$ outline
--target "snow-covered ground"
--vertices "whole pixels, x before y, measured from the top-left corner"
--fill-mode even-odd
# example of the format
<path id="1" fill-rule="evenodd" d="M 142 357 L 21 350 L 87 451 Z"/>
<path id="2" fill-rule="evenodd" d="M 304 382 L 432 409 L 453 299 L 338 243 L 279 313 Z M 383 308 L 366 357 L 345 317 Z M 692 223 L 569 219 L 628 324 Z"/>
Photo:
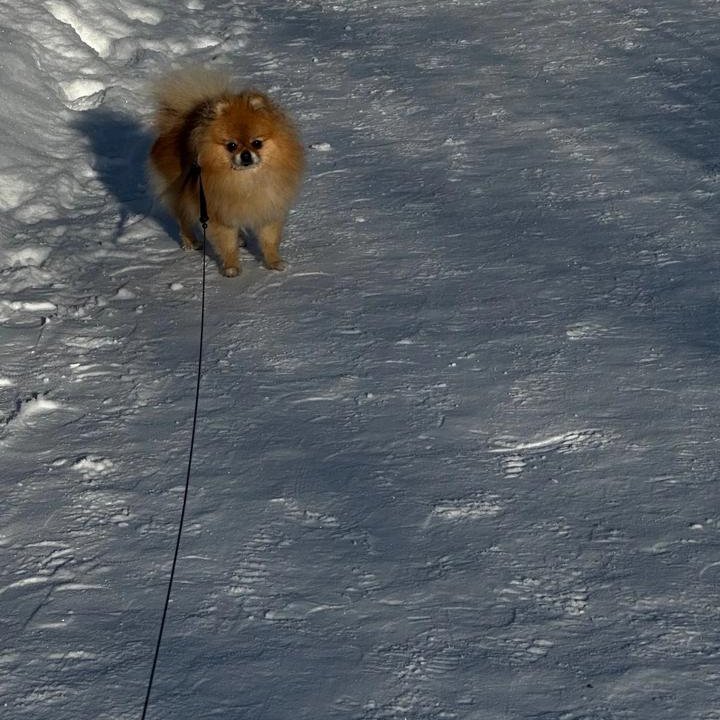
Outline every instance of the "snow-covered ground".
<path id="1" fill-rule="evenodd" d="M 175 62 L 217 63 L 276 95 L 297 117 L 308 148 L 308 176 L 284 242 L 287 272 L 269 273 L 247 254 L 240 279 L 223 279 L 208 261 L 205 359 L 186 528 L 148 718 L 182 720 L 199 718 L 409 720 L 718 720 L 720 716 L 720 451 L 720 309 L 718 291 L 720 211 L 720 22 L 714 0 L 664 0 L 643 4 L 606 0 L 293 1 L 30 0 L 0 4 L 0 464 L 0 716 L 9 720 L 128 720 L 140 718 L 167 584 L 189 451 L 199 329 L 201 255 L 180 252 L 172 223 L 153 206 L 145 183 L 149 81 Z"/>

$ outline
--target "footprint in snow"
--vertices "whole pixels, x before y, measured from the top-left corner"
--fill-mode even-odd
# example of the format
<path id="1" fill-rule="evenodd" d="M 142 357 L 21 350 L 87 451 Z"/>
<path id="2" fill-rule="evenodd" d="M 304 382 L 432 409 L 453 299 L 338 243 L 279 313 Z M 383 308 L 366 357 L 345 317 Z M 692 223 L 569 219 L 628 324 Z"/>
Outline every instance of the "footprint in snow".
<path id="1" fill-rule="evenodd" d="M 593 427 L 531 440 L 525 441 L 510 437 L 500 437 L 491 441 L 492 446 L 489 450 L 490 453 L 503 456 L 501 462 L 505 475 L 509 477 L 515 477 L 521 474 L 531 459 L 541 457 L 552 453 L 567 454 L 602 447 L 612 440 L 612 435 Z"/>
<path id="2" fill-rule="evenodd" d="M 28 397 L 17 400 L 15 410 L 0 421 L 0 425 L 8 426 L 17 423 L 22 423 L 28 425 L 32 425 L 35 418 L 46 415 L 60 409 L 60 404 L 47 398 L 45 394 L 33 393 Z"/>
<path id="3" fill-rule="evenodd" d="M 72 466 L 72 469 L 80 473 L 85 480 L 89 480 L 107 475 L 114 469 L 114 463 L 108 459 L 96 456 L 84 456 L 77 459 Z"/>
<path id="4" fill-rule="evenodd" d="M 426 529 L 436 522 L 453 523 L 482 519 L 496 516 L 502 512 L 503 508 L 497 501 L 496 496 L 489 496 L 485 498 L 475 497 L 442 501 L 437 503 L 422 526 Z"/>

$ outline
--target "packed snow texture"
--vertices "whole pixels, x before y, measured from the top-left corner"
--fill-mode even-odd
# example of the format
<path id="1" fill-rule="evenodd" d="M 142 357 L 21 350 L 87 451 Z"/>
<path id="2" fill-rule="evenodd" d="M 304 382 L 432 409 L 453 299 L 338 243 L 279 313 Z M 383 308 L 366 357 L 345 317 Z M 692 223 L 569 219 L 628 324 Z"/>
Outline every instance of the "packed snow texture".
<path id="1" fill-rule="evenodd" d="M 180 251 L 176 228 L 149 196 L 144 167 L 150 141 L 148 83 L 172 66 L 195 63 L 229 68 L 238 79 L 271 92 L 297 118 L 308 153 L 307 178 L 283 243 L 288 270 L 270 273 L 247 251 L 239 279 L 223 279 L 208 256 L 204 361 L 186 523 L 148 717 L 153 719 L 384 720 L 718 720 L 720 716 L 719 304 L 720 32 L 715 1 L 665 0 L 640 5 L 610 0 L 301 1 L 29 0 L 0 4 L 0 211 L 0 514 L 0 715 L 7 720 L 136 720 L 142 710 L 174 548 L 189 451 L 198 352 L 202 256 Z"/>

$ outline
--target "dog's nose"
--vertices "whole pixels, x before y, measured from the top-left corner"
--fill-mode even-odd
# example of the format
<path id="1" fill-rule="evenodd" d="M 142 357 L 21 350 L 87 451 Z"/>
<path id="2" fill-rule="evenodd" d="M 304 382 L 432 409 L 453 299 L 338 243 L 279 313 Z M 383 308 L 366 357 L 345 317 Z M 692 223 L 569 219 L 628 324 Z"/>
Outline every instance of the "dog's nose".
<path id="1" fill-rule="evenodd" d="M 249 150 L 245 150 L 241 152 L 240 157 L 241 164 L 244 166 L 248 166 L 253 164 L 253 159 L 252 155 Z"/>

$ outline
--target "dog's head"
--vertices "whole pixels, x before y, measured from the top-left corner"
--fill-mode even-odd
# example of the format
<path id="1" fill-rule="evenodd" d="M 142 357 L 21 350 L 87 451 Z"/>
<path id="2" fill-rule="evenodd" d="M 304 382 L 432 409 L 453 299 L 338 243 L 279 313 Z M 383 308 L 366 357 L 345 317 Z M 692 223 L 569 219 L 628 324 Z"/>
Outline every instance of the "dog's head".
<path id="1" fill-rule="evenodd" d="M 292 126 L 266 95 L 257 91 L 251 90 L 238 94 L 219 99 L 206 108 L 204 121 L 198 128 L 196 136 L 199 163 L 202 168 L 211 172 L 225 171 L 243 173 L 256 171 L 264 165 L 282 160 L 289 135 L 293 134 Z"/>

